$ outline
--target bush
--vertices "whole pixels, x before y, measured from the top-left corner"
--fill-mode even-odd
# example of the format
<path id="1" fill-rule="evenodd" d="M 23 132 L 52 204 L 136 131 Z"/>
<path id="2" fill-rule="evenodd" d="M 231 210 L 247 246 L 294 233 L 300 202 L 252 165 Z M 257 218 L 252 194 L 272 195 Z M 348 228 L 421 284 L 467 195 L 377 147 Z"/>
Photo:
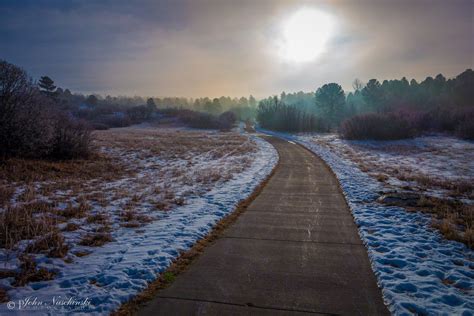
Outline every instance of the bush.
<path id="1" fill-rule="evenodd" d="M 92 123 L 91 124 L 92 129 L 97 130 L 108 130 L 109 128 L 110 127 L 105 124 L 97 122 L 94 122 Z"/>
<path id="2" fill-rule="evenodd" d="M 58 115 L 55 126 L 55 136 L 52 143 L 50 157 L 58 159 L 68 159 L 83 158 L 89 156 L 90 152 L 90 144 L 92 139 L 90 126 L 83 121 L 64 115 Z"/>
<path id="3" fill-rule="evenodd" d="M 89 154 L 90 134 L 89 130 L 85 124 L 77 122 L 59 110 L 57 105 L 53 99 L 42 94 L 34 85 L 24 70 L 6 62 L 0 60 L 0 158 L 12 157 L 43 158 L 49 158 L 68 159 L 83 156 Z"/>
<path id="4" fill-rule="evenodd" d="M 126 115 L 108 114 L 110 115 L 103 115 L 97 118 L 93 123 L 94 125 L 97 124 L 105 125 L 108 128 L 113 128 L 126 127 L 131 125 L 132 123 L 131 119 Z"/>
<path id="5" fill-rule="evenodd" d="M 368 114 L 355 116 L 343 122 L 340 128 L 340 133 L 343 138 L 352 140 L 359 139 L 388 140 L 394 140 L 414 137 L 416 134 L 409 121 L 400 115 L 390 113 L 392 114 Z"/>
<path id="6" fill-rule="evenodd" d="M 205 129 L 221 129 L 226 130 L 231 128 L 235 124 L 236 118 L 234 113 L 229 111 L 223 113 L 218 117 L 212 114 L 185 109 L 170 108 L 170 109 L 161 110 L 161 113 L 165 115 L 177 117 L 180 121 L 192 128 Z"/>
<path id="7" fill-rule="evenodd" d="M 222 113 L 218 118 L 220 126 L 220 129 L 224 130 L 228 130 L 232 128 L 234 125 L 236 121 L 236 117 L 235 113 L 231 111 L 227 111 L 227 112 Z"/>
<path id="8" fill-rule="evenodd" d="M 52 125 L 51 112 L 51 100 L 40 94 L 38 90 L 34 87 L 31 80 L 23 70 L 6 62 L 0 60 L 0 158 L 4 158 L 10 156 L 43 156 L 48 154 L 49 149 L 49 145 L 54 133 Z"/>

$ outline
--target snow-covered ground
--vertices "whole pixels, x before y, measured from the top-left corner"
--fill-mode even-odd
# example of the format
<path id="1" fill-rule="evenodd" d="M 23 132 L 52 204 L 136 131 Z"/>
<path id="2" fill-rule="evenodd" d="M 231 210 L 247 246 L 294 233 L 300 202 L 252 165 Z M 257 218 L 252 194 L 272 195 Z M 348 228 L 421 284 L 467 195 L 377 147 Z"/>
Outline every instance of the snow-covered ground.
<path id="1" fill-rule="evenodd" d="M 0 304 L 0 315 L 19 313 L 18 304 L 29 297 L 51 307 L 53 298 L 58 299 L 72 298 L 77 301 L 86 300 L 85 307 L 78 306 L 76 310 L 89 314 L 107 314 L 142 290 L 183 251 L 188 249 L 211 230 L 214 224 L 234 209 L 238 202 L 247 197 L 270 172 L 278 161 L 277 151 L 268 143 L 257 137 L 241 135 L 235 133 L 201 132 L 178 129 L 151 131 L 123 129 L 104 133 L 122 133 L 125 138 L 117 137 L 99 139 L 99 145 L 103 153 L 121 161 L 123 166 L 130 168 L 124 176 L 110 181 L 89 180 L 81 183 L 81 189 L 48 191 L 48 196 L 41 195 L 38 188 L 48 182 L 33 184 L 37 192 L 34 199 L 52 200 L 59 199 L 58 207 L 66 208 L 68 203 L 77 206 L 79 193 L 87 200 L 90 216 L 82 219 L 72 219 L 67 223 L 76 223 L 80 228 L 74 231 L 61 231 L 70 249 L 71 261 L 35 254 L 38 265 L 57 272 L 56 277 L 50 281 L 31 282 L 21 287 L 12 287 L 13 277 L 0 279 L 0 286 L 8 290 L 9 300 L 16 305 Z M 96 232 L 102 227 L 108 227 L 113 241 L 99 247 L 80 246 L 79 242 L 85 235 Z M 17 268 L 20 263 L 17 256 L 25 240 L 14 253 L 0 249 L 0 269 Z M 70 306 L 56 306 L 50 311 L 41 305 L 36 312 L 43 314 L 69 313 L 75 308 Z M 105 215 L 105 219 L 96 222 L 88 219 L 98 214 Z M 128 221 L 124 221 L 124 211 L 133 212 Z M 26 188 L 20 187 L 12 199 L 16 199 Z M 81 251 L 89 254 L 85 256 L 73 256 Z M 29 315 L 33 312 L 35 306 L 29 306 Z M 161 141 L 158 145 L 155 141 L 158 136 Z M 59 226 L 64 229 L 65 223 Z"/>
<path id="2" fill-rule="evenodd" d="M 461 243 L 444 239 L 438 232 L 430 227 L 431 216 L 417 212 L 409 212 L 399 207 L 386 206 L 376 202 L 380 192 L 385 190 L 384 184 L 360 169 L 359 164 L 351 160 L 343 152 L 325 145 L 324 135 L 312 135 L 296 136 L 278 133 L 278 135 L 302 144 L 322 158 L 332 169 L 338 178 L 359 229 L 359 233 L 366 247 L 385 300 L 391 312 L 396 315 L 473 315 L 474 307 L 473 283 L 474 277 L 474 252 Z M 446 166 L 441 162 L 438 167 L 447 171 L 441 177 L 448 176 L 464 175 L 472 180 L 472 169 L 458 172 L 455 167 Z M 465 153 L 461 152 L 462 158 L 455 163 L 468 167 L 474 159 L 472 150 Z M 446 145 L 450 151 L 461 143 L 468 147 L 473 145 L 450 140 L 440 146 Z M 400 157 L 391 161 L 400 165 L 410 166 L 410 162 Z M 429 138 L 414 141 L 419 143 L 437 141 Z M 427 163 L 426 168 L 437 168 L 434 164 Z M 368 143 L 363 145 L 380 146 L 374 143 Z M 371 156 L 376 161 L 381 157 Z M 429 153 L 424 158 L 430 159 Z M 342 142 L 334 138 L 334 142 Z"/>
<path id="3" fill-rule="evenodd" d="M 390 141 L 348 141 L 340 139 L 336 134 L 322 134 L 317 136 L 307 135 L 298 136 L 300 140 L 317 144 L 330 150 L 340 156 L 357 164 L 361 169 L 385 184 L 384 188 L 402 190 L 407 187 L 412 191 L 422 192 L 427 195 L 444 198 L 454 197 L 468 203 L 473 203 L 474 197 L 472 191 L 474 184 L 474 142 L 466 141 L 452 137 L 440 136 L 426 136 L 408 140 Z"/>

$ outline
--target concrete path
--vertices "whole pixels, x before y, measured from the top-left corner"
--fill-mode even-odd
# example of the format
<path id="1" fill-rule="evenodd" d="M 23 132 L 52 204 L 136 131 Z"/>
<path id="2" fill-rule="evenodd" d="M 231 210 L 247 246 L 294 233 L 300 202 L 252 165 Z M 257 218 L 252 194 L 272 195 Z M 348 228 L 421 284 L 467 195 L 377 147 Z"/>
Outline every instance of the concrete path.
<path id="1" fill-rule="evenodd" d="M 374 315 L 388 314 L 371 268 L 366 251 L 358 235 L 355 224 L 334 176 L 321 160 L 301 146 L 273 137 L 266 137 L 280 153 L 280 165 L 262 192 L 232 226 L 191 265 L 188 271 L 178 276 L 170 287 L 160 292 L 157 297 L 140 311 L 140 315 L 294 315 L 317 314 Z"/>

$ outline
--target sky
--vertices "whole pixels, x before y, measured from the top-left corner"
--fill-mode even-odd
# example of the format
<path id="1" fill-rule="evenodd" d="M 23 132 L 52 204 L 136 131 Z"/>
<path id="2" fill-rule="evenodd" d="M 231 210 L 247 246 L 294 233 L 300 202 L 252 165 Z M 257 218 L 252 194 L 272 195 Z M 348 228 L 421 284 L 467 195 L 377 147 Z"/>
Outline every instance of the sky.
<path id="1" fill-rule="evenodd" d="M 168 0 L 164 1 L 98 0 L 0 0 L 0 58 L 22 67 L 35 79 L 48 74 L 59 86 L 75 92 L 119 95 L 203 97 L 231 96 L 236 97 L 251 95 L 265 97 L 283 92 L 313 91 L 325 83 L 338 82 L 347 91 L 352 89 L 351 83 L 356 77 L 365 82 L 374 77 L 380 80 L 405 77 L 419 80 L 442 73 L 447 77 L 452 77 L 473 66 L 474 46 L 474 2 L 470 0 L 359 0 L 355 1 L 211 0 Z M 294 60 L 300 51 L 308 51 L 310 60 Z"/>

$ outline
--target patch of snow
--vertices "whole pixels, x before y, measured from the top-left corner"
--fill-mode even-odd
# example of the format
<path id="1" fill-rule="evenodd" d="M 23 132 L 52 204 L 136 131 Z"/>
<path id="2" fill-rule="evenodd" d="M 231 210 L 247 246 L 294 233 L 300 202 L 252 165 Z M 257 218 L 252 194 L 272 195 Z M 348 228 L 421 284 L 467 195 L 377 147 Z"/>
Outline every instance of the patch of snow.
<path id="1" fill-rule="evenodd" d="M 430 216 L 422 213 L 408 212 L 402 208 L 382 205 L 375 202 L 378 196 L 377 192 L 382 190 L 382 184 L 359 169 L 355 163 L 337 154 L 329 148 L 311 141 L 307 136 L 297 136 L 266 131 L 262 132 L 281 137 L 304 145 L 324 160 L 336 174 L 359 230 L 359 235 L 367 248 L 372 267 L 390 311 L 396 315 L 411 315 L 415 314 L 432 315 L 473 315 L 474 307 L 473 287 L 474 283 L 474 252 L 461 243 L 444 239 L 439 233 L 430 227 Z"/>
<path id="2" fill-rule="evenodd" d="M 250 155 L 250 166 L 231 179 L 214 187 L 203 194 L 194 196 L 187 200 L 186 204 L 164 213 L 159 219 L 145 226 L 141 234 L 129 229 L 120 229 L 112 232 L 115 241 L 94 249 L 90 255 L 76 259 L 73 263 L 66 263 L 60 259 L 41 257 L 39 266 L 58 271 L 57 277 L 51 281 L 34 282 L 22 287 L 14 288 L 10 286 L 12 278 L 0 279 L 0 285 L 7 289 L 11 301 L 17 302 L 31 296 L 50 305 L 53 297 L 70 297 L 90 300 L 91 306 L 82 312 L 88 315 L 108 314 L 142 290 L 147 287 L 147 282 L 154 280 L 159 273 L 163 272 L 180 253 L 189 249 L 198 240 L 208 234 L 217 222 L 232 211 L 239 202 L 249 196 L 262 180 L 268 176 L 278 160 L 278 154 L 271 144 L 258 137 L 250 136 L 251 140 L 257 144 L 258 150 Z M 0 252 L 0 261 L 6 264 L 1 268 L 17 266 L 18 262 L 17 258 L 9 258 L 5 252 Z M 0 315 L 21 314 L 25 312 L 17 309 L 9 310 L 6 304 L 0 304 Z M 71 307 L 50 311 L 43 309 L 38 310 L 38 314 L 51 314 L 72 313 Z M 215 159 L 208 157 L 201 158 L 201 162 L 210 168 L 216 168 Z M 108 187 L 126 185 L 130 178 L 108 184 Z M 153 160 L 144 163 L 145 167 L 160 163 L 159 159 Z M 92 284 L 92 279 L 98 282 Z M 28 313 L 34 312 L 28 309 Z"/>

